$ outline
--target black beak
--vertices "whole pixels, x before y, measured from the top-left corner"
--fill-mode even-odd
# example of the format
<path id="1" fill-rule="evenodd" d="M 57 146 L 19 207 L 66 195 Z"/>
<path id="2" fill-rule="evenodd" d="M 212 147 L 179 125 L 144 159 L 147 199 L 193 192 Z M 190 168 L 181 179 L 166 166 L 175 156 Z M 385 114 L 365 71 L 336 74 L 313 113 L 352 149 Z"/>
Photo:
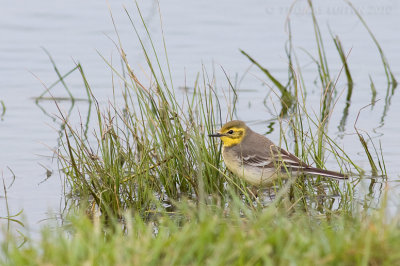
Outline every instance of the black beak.
<path id="1" fill-rule="evenodd" d="M 207 136 L 212 137 L 220 137 L 224 135 L 219 133 L 213 133 L 215 134 L 210 134 Z"/>

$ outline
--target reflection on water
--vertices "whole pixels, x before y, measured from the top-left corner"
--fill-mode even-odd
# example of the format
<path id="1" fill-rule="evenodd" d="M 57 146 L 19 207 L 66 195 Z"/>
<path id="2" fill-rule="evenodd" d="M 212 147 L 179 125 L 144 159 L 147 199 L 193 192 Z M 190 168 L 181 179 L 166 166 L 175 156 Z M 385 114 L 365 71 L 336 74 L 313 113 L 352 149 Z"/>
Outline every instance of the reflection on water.
<path id="1" fill-rule="evenodd" d="M 0 121 L 3 121 L 4 116 L 6 112 L 6 106 L 4 102 L 5 101 L 0 100 L 1 110 L 0 117 Z"/>
<path id="2" fill-rule="evenodd" d="M 0 173 L 8 181 L 14 177 L 7 169 L 11 168 L 15 174 L 15 182 L 8 192 L 10 207 L 14 214 L 23 208 L 31 227 L 37 228 L 37 222 L 46 217 L 48 208 L 58 211 L 62 192 L 62 185 L 53 151 L 57 147 L 65 125 L 54 118 L 60 113 L 52 100 L 33 100 L 40 96 L 58 99 L 59 107 L 73 125 L 86 124 L 85 131 L 89 137 L 91 102 L 61 99 L 88 99 L 86 80 L 82 81 L 78 61 L 83 65 L 85 76 L 101 106 L 112 97 L 114 85 L 117 89 L 122 84 L 113 84 L 111 72 L 97 52 L 116 65 L 118 56 L 114 44 L 108 38 L 116 39 L 106 3 L 102 1 L 73 1 L 63 2 L 45 0 L 37 2 L 6 1 L 0 11 L 0 34 L 5 37 L 0 44 Z M 320 102 L 321 88 L 318 75 L 319 69 L 310 55 L 316 54 L 315 37 L 309 9 L 301 1 L 292 10 L 291 29 L 293 46 L 298 52 L 289 59 L 285 47 L 288 37 L 284 24 L 292 1 L 247 1 L 245 9 L 242 1 L 181 1 L 173 0 L 160 3 L 169 59 L 175 87 L 192 87 L 201 68 L 214 69 L 212 79 L 216 87 L 228 90 L 231 85 L 226 80 L 226 76 L 233 80 L 236 75 L 242 78 L 234 86 L 237 90 L 237 118 L 251 122 L 257 132 L 264 133 L 277 142 L 280 124 L 275 118 L 286 112 L 280 105 L 279 98 L 271 88 L 274 84 L 238 50 L 245 51 L 283 85 L 294 81 L 294 74 L 288 70 L 288 61 L 301 62 L 302 80 L 296 80 L 307 88 L 307 103 L 317 118 L 320 110 L 313 110 L 313 104 Z M 330 77 L 338 77 L 333 103 L 334 110 L 329 116 L 328 135 L 336 139 L 357 164 L 368 171 L 371 167 L 353 127 L 358 111 L 372 101 L 372 107 L 364 110 L 356 127 L 370 133 L 378 150 L 381 142 L 389 181 L 397 180 L 400 169 L 398 162 L 400 146 L 398 139 L 400 106 L 396 104 L 400 99 L 393 83 L 388 86 L 386 68 L 382 68 L 382 62 L 375 43 L 354 12 L 343 4 L 326 0 L 315 3 L 315 14 L 320 22 L 321 37 L 324 41 Z M 397 24 L 400 11 L 397 1 L 359 1 L 352 1 L 378 40 L 396 78 L 400 73 L 400 53 L 397 47 L 400 42 L 400 36 L 393 25 Z M 123 3 L 134 13 L 132 2 L 120 0 L 110 3 L 118 32 L 135 70 L 148 84 L 152 83 L 143 70 L 145 61 L 128 19 L 122 8 Z M 159 18 L 156 1 L 138 1 L 150 31 L 161 51 Z M 385 181 L 378 177 L 361 181 L 360 192 L 376 199 L 385 186 Z M 349 82 L 343 70 L 343 59 L 338 53 L 339 40 L 332 42 L 332 36 L 340 36 L 340 42 L 353 82 Z M 50 52 L 57 68 L 50 62 L 41 47 Z M 336 166 L 334 158 L 326 158 L 328 166 Z M 44 93 L 42 83 L 51 90 L 51 97 Z M 54 175 L 44 183 L 49 171 Z M 51 83 L 62 78 L 63 82 Z"/>

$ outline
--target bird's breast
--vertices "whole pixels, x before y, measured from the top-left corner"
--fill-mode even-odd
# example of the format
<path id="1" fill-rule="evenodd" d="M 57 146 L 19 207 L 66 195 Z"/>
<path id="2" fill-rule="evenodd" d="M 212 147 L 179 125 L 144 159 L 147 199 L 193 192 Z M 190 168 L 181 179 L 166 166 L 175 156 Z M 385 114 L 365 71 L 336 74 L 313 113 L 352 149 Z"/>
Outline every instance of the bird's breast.
<path id="1" fill-rule="evenodd" d="M 226 166 L 229 170 L 237 176 L 243 179 L 252 185 L 259 186 L 269 185 L 277 177 L 275 169 L 247 166 L 243 167 L 242 161 L 239 155 L 238 155 L 233 151 L 228 148 L 223 148 L 222 153 L 223 158 Z"/>

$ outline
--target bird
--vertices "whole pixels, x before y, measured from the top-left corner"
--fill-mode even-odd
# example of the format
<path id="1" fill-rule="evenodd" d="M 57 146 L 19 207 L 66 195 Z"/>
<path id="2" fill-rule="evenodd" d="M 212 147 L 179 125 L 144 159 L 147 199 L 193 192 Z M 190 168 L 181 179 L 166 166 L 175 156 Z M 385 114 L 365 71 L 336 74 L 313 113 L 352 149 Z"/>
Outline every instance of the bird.
<path id="1" fill-rule="evenodd" d="M 227 168 L 237 176 L 243 179 L 248 183 L 256 187 L 269 186 L 279 177 L 283 178 L 296 177 L 303 174 L 307 174 L 332 178 L 337 179 L 345 179 L 348 177 L 341 173 L 317 168 L 310 166 L 291 153 L 276 145 L 266 137 L 251 130 L 243 121 L 237 120 L 233 120 L 223 125 L 222 128 L 215 133 L 209 135 L 209 137 L 216 137 L 220 138 L 223 144 L 222 149 L 222 156 Z"/>

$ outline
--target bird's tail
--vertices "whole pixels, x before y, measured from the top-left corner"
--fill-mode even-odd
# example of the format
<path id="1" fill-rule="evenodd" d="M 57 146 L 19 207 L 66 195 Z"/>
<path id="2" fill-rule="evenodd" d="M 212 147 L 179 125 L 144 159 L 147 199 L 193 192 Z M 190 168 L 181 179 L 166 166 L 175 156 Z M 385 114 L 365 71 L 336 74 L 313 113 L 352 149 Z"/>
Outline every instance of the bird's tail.
<path id="1" fill-rule="evenodd" d="M 318 175 L 332 178 L 339 179 L 346 179 L 349 177 L 345 175 L 338 172 L 321 169 L 312 167 L 305 167 L 307 168 L 303 168 L 302 171 L 307 174 Z"/>

